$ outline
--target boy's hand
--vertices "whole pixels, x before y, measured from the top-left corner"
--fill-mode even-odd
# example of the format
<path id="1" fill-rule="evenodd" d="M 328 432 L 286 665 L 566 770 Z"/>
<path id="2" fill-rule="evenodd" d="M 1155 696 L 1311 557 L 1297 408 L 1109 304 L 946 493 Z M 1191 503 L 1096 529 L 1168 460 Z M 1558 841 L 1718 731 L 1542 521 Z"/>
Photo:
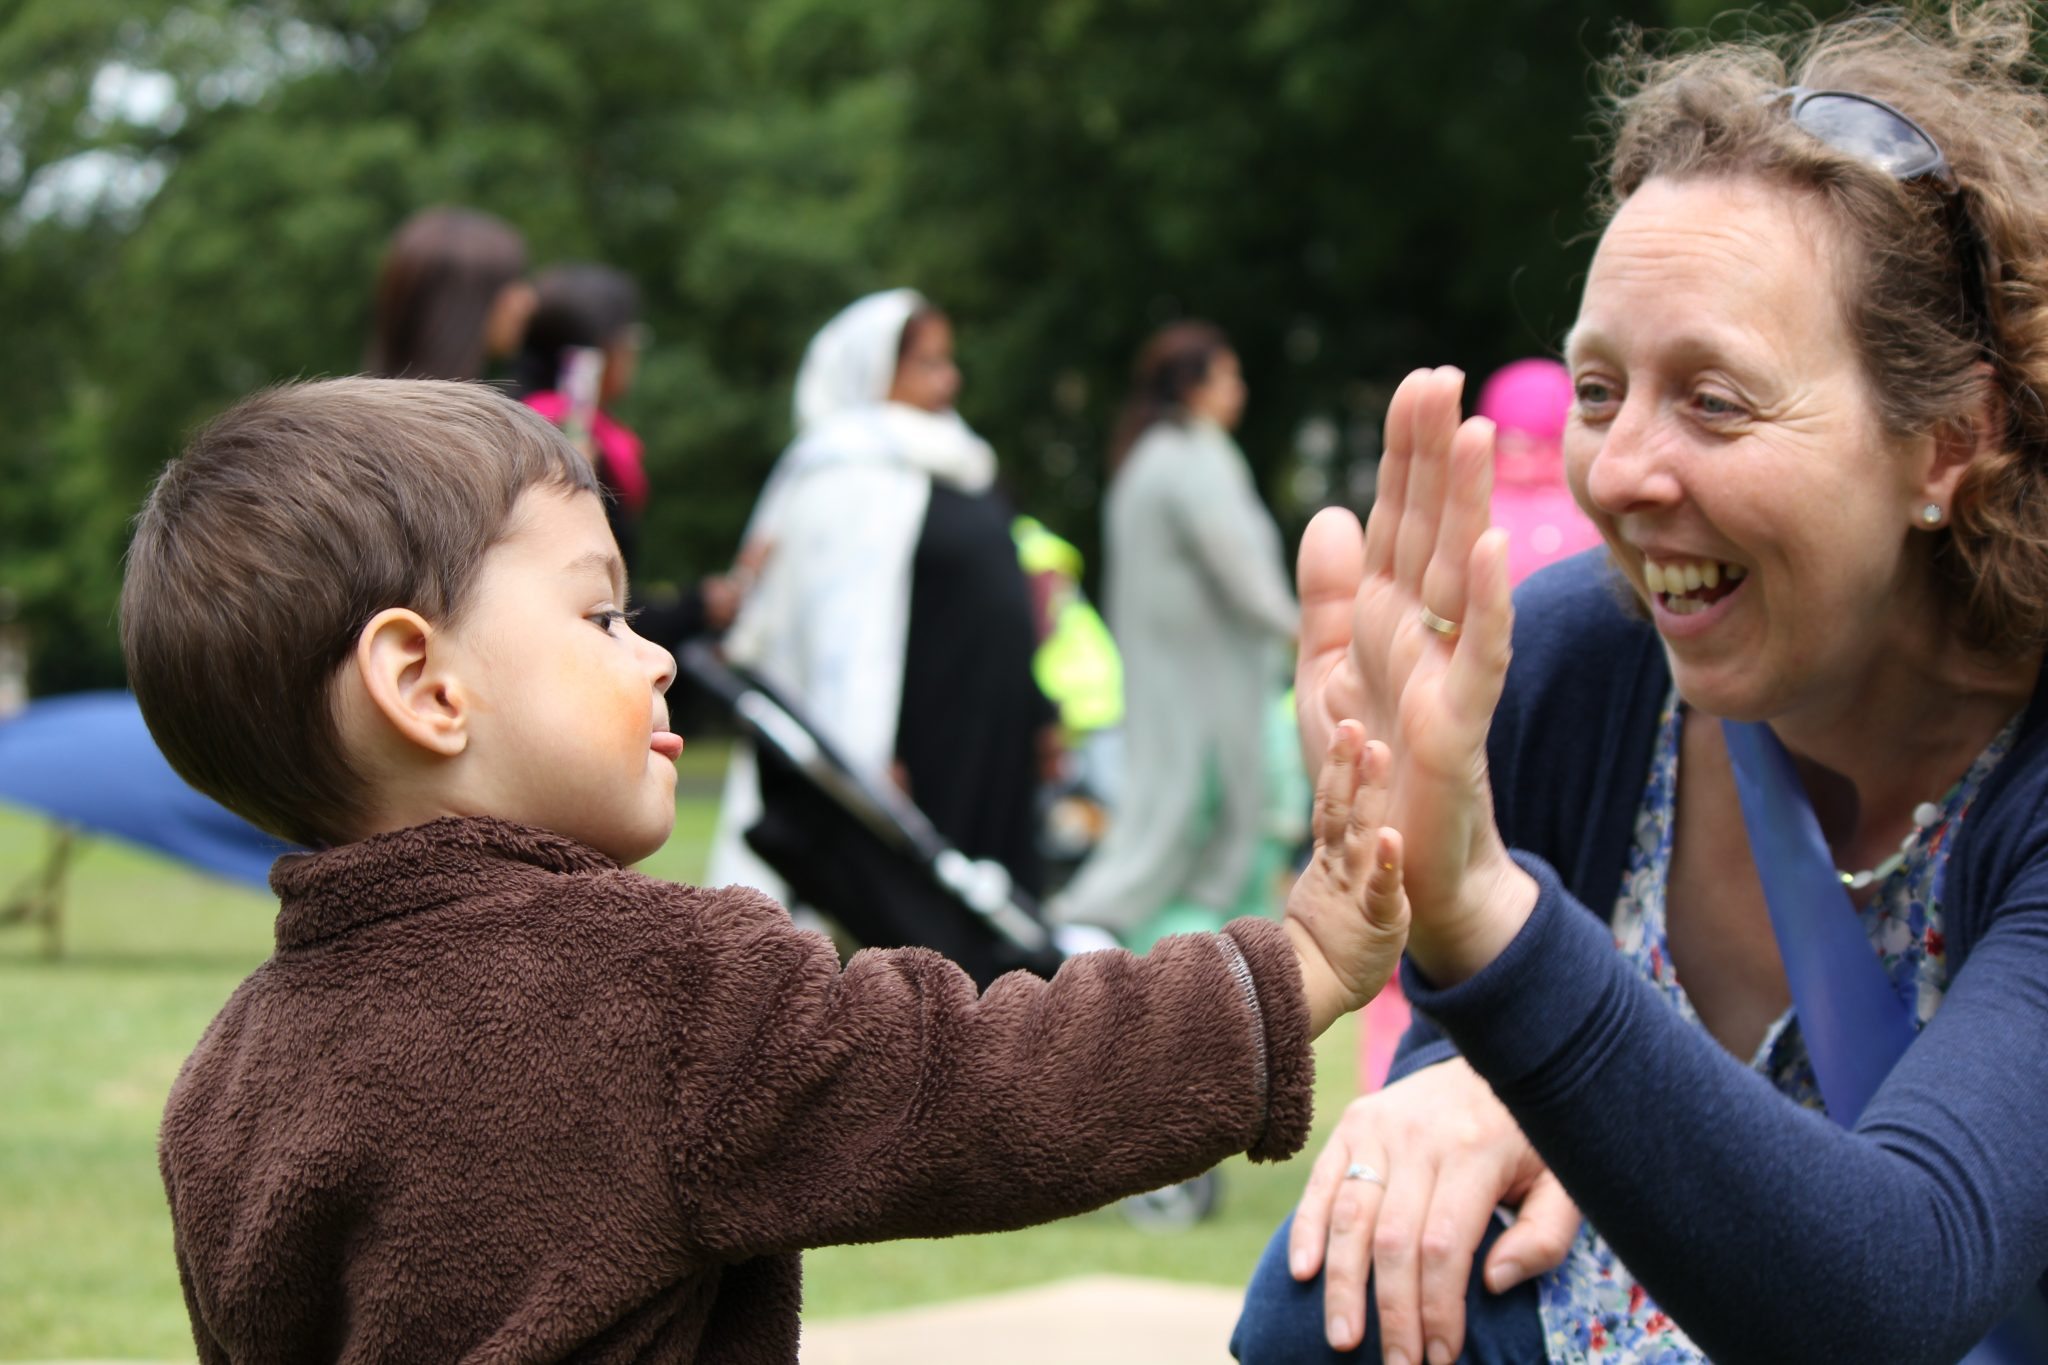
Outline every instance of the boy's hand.
<path id="1" fill-rule="evenodd" d="M 1398 831 L 1379 825 L 1387 806 L 1391 754 L 1383 743 L 1366 742 L 1362 725 L 1348 720 L 1337 726 L 1317 780 L 1314 816 L 1315 855 L 1287 901 L 1285 925 L 1299 959 L 1313 1033 L 1318 1035 L 1341 1014 L 1360 1008 L 1378 993 L 1396 967 L 1408 934 L 1409 906 L 1401 878 L 1402 843 Z"/>

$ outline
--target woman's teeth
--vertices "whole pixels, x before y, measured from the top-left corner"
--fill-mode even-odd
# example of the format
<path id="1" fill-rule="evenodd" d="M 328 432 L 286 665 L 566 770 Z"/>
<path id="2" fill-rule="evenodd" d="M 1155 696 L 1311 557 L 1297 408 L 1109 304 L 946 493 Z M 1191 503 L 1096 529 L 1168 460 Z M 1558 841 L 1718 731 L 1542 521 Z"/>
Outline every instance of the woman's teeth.
<path id="1" fill-rule="evenodd" d="M 1663 597 L 1667 608 L 1676 614 L 1685 615 L 1704 610 L 1733 588 L 1748 572 L 1741 565 L 1716 561 L 1672 561 L 1661 563 L 1645 558 L 1643 565 L 1645 587 L 1650 593 Z"/>

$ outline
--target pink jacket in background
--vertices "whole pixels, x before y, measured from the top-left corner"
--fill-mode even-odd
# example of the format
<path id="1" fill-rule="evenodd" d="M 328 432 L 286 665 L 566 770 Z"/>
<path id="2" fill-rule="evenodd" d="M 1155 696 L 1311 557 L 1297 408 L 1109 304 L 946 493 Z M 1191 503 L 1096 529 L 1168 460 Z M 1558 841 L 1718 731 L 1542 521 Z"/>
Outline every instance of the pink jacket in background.
<path id="1" fill-rule="evenodd" d="M 1602 543 L 1600 534 L 1576 503 L 1567 484 L 1560 442 L 1573 400 L 1573 386 L 1566 368 L 1554 360 L 1533 358 L 1514 362 L 1491 375 L 1480 391 L 1475 412 L 1492 420 L 1498 429 L 1492 511 L 1493 524 L 1510 532 L 1509 567 L 1512 582 L 1517 583 L 1539 568 Z"/>

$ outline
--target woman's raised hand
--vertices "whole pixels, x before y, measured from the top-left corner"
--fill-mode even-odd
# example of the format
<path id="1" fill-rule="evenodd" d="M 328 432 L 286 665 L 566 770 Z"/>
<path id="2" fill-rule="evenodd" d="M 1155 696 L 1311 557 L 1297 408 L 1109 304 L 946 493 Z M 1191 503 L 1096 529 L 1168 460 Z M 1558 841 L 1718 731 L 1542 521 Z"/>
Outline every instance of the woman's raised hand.
<path id="1" fill-rule="evenodd" d="M 1404 835 L 1406 886 L 1415 916 L 1410 951 L 1425 971 L 1445 985 L 1486 964 L 1513 935 L 1534 901 L 1534 885 L 1508 858 L 1493 825 L 1484 743 L 1508 668 L 1512 619 L 1504 533 L 1488 532 L 1494 429 L 1486 419 L 1459 420 L 1463 374 L 1448 368 L 1413 373 L 1400 385 L 1390 406 L 1377 495 L 1366 527 L 1342 510 L 1319 513 L 1304 539 L 1298 571 L 1303 620 L 1296 695 L 1305 751 L 1320 758 L 1338 721 L 1355 719 L 1393 751 L 1389 823 Z"/>
<path id="2" fill-rule="evenodd" d="M 1367 1276 L 1373 1276 L 1383 1353 L 1390 1361 L 1396 1349 L 1411 1363 L 1455 1360 L 1464 1341 L 1466 1297 L 1473 1257 L 1497 1205 L 1518 1206 L 1519 1216 L 1488 1252 L 1485 1285 L 1495 1294 L 1560 1264 L 1579 1230 L 1579 1212 L 1486 1083 L 1461 1059 L 1431 1066 L 1350 1105 L 1316 1162 L 1293 1221 L 1289 1247 L 1289 1272 L 1302 1281 L 1323 1270 L 1325 1331 L 1332 1348 L 1349 1351 L 1364 1337 Z M 1386 1183 L 1345 1175 L 1360 1168 Z"/>

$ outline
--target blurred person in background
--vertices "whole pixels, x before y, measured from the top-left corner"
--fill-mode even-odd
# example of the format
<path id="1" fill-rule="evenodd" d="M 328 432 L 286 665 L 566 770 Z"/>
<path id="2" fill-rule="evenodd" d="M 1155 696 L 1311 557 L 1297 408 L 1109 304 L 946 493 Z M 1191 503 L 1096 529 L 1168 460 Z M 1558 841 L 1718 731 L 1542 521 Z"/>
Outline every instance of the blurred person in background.
<path id="1" fill-rule="evenodd" d="M 506 360 L 517 350 L 535 303 L 535 292 L 525 279 L 526 251 L 520 232 L 497 217 L 471 209 L 438 206 L 413 215 L 394 233 L 380 268 L 375 292 L 373 328 L 366 368 L 371 374 L 383 377 L 471 380 L 483 377 L 490 362 Z"/>
<path id="2" fill-rule="evenodd" d="M 1490 375 L 1481 388 L 1474 412 L 1496 424 L 1492 523 L 1508 532 L 1509 578 L 1516 584 L 1539 568 L 1600 544 L 1599 531 L 1572 497 L 1563 460 L 1562 439 L 1575 397 L 1569 370 L 1553 358 L 1529 358 L 1510 363 Z"/>
<path id="3" fill-rule="evenodd" d="M 756 507 L 743 544 L 774 546 L 727 640 L 727 653 L 788 694 L 857 771 L 901 785 L 943 836 L 965 854 L 1002 865 L 1014 883 L 1035 896 L 1042 886 L 1036 812 L 1041 746 L 1057 715 L 1032 677 L 1036 637 L 1032 600 L 1011 535 L 1012 511 L 995 486 L 996 454 L 953 410 L 960 383 L 948 317 L 911 289 L 896 289 L 862 297 L 826 324 L 807 349 L 795 386 L 796 439 L 780 458 Z M 752 757 L 742 745 L 731 767 L 707 880 L 712 884 L 740 881 L 779 894 L 780 881 L 742 842 L 762 809 Z"/>
<path id="4" fill-rule="evenodd" d="M 638 572 L 642 520 L 651 492 L 640 438 L 607 410 L 630 392 L 646 332 L 640 321 L 640 294 L 632 279 L 616 269 L 596 263 L 564 263 L 542 271 L 534 281 L 535 304 L 513 367 L 514 388 L 523 401 L 561 428 L 592 461 L 604 491 L 606 515 L 630 577 Z M 742 575 L 707 577 L 678 595 L 672 590 L 635 593 L 640 633 L 666 646 L 696 635 L 721 632 L 730 624 L 740 601 Z"/>
<path id="5" fill-rule="evenodd" d="M 1277 693 L 1278 648 L 1298 627 L 1279 534 L 1232 436 L 1247 398 L 1239 361 L 1220 329 L 1190 320 L 1166 327 L 1144 345 L 1112 442 L 1104 534 L 1106 614 L 1124 662 L 1127 763 L 1109 833 L 1050 911 L 1062 923 L 1098 925 L 1133 943 L 1150 938 L 1143 926 L 1170 906 L 1205 908 L 1220 922 L 1244 894 L 1265 813 L 1265 718 Z"/>

